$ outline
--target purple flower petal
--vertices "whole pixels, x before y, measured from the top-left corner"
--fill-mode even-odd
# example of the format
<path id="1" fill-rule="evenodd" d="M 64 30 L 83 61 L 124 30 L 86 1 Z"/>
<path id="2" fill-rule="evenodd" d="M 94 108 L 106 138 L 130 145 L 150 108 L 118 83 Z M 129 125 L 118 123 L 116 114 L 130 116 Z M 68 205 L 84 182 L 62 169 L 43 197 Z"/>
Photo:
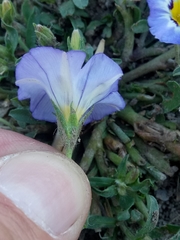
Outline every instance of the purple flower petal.
<path id="1" fill-rule="evenodd" d="M 78 107 L 77 112 L 81 113 L 82 109 L 88 110 L 93 104 L 103 99 L 107 96 L 108 96 L 110 92 L 119 90 L 118 89 L 118 79 L 123 75 L 122 71 L 119 66 L 115 62 L 105 55 L 100 53 L 99 54 L 95 54 L 86 64 L 79 73 L 78 77 L 78 81 L 77 88 L 81 89 L 82 93 L 81 99 L 77 105 Z"/>
<path id="2" fill-rule="evenodd" d="M 17 85 L 21 87 L 18 90 L 19 101 L 20 100 L 27 99 L 31 98 L 30 107 L 33 117 L 39 120 L 45 120 L 51 122 L 56 122 L 57 120 L 55 115 L 54 110 L 51 99 L 49 97 L 47 93 L 42 87 L 39 81 L 35 80 L 22 79 L 22 80 L 17 81 Z"/>
<path id="3" fill-rule="evenodd" d="M 106 98 L 99 102 L 94 105 L 93 110 L 89 117 L 86 120 L 84 124 L 87 124 L 93 121 L 102 119 L 104 117 L 115 112 L 116 111 L 121 110 L 125 107 L 125 103 L 123 99 L 119 93 L 115 92 L 114 92 L 110 94 L 106 97 Z"/>
<path id="4" fill-rule="evenodd" d="M 162 10 L 167 11 L 168 7 L 171 2 L 171 0 L 147 0 L 147 2 L 149 6 L 150 9 L 154 8 L 152 9 L 159 9 L 157 10 L 161 9 L 162 11 L 164 11 Z"/>
<path id="5" fill-rule="evenodd" d="M 49 47 L 40 47 L 29 50 L 31 51 L 24 55 L 18 64 L 16 70 L 16 85 L 19 86 L 18 96 L 20 100 L 30 98 L 30 108 L 35 118 L 51 121 L 56 121 L 52 101 L 60 110 L 67 121 L 70 115 L 70 107 L 71 105 L 76 112 L 77 119 L 80 120 L 88 110 L 95 104 L 91 119 L 99 119 L 111 113 L 124 107 L 124 102 L 118 92 L 118 79 L 122 76 L 122 72 L 119 66 L 113 61 L 105 55 L 101 53 L 95 55 L 83 66 L 85 58 L 85 53 L 80 51 L 71 51 L 67 53 L 63 51 Z"/>
<path id="6" fill-rule="evenodd" d="M 17 66 L 16 71 L 16 85 L 21 86 L 21 82 L 18 82 L 18 80 L 23 79 L 35 79 L 42 83 L 42 88 L 46 91 L 50 98 L 61 110 L 63 113 L 63 107 L 67 112 L 67 116 L 70 111 L 70 105 L 73 100 L 73 93 L 72 78 L 77 75 L 80 70 L 85 58 L 85 53 L 78 51 L 71 51 L 66 54 L 66 53 L 60 50 L 49 47 L 39 47 L 37 48 L 31 49 L 29 53 L 25 54 L 20 62 Z M 31 99 L 31 109 L 34 109 L 34 106 L 32 106 L 34 94 L 29 96 Z M 20 99 L 24 99 L 21 94 L 26 91 L 24 86 L 24 90 L 20 92 L 19 97 Z M 38 101 L 37 96 L 36 97 L 36 101 Z M 78 59 L 78 61 L 75 60 Z M 38 100 L 41 101 L 41 99 Z"/>
<path id="7" fill-rule="evenodd" d="M 173 7 L 174 0 L 155 0 L 157 1 L 151 0 L 147 0 L 150 10 L 150 15 L 148 18 L 148 23 L 150 27 L 150 32 L 158 39 L 162 42 L 176 44 L 180 44 L 180 27 L 178 23 L 174 20 L 173 19 L 171 8 Z"/>

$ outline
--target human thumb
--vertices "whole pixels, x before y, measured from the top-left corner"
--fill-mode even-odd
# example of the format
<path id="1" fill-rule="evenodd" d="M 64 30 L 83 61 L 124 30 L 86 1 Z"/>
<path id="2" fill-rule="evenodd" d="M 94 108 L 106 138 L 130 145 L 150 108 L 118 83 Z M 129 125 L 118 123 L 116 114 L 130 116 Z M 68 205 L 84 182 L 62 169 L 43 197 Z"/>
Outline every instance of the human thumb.
<path id="1" fill-rule="evenodd" d="M 51 240 L 49 239 L 68 240 L 77 240 L 84 223 L 87 217 L 91 201 L 91 192 L 88 180 L 86 176 L 79 166 L 71 160 L 60 154 L 44 151 L 25 151 L 27 152 L 18 153 L 5 156 L 0 159 L 0 212 L 3 205 L 5 204 L 7 208 L 3 208 L 4 213 L 2 215 L 6 215 L 11 214 L 9 222 L 6 225 L 6 220 L 0 219 L 0 224 L 2 222 L 13 236 L 18 236 L 11 239 Z"/>

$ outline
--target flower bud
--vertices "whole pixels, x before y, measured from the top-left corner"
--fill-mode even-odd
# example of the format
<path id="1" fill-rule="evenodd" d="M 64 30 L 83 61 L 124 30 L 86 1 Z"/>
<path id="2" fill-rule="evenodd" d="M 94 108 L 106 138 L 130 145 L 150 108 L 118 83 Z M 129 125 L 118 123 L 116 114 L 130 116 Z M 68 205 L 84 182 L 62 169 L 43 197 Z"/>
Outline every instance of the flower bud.
<path id="1" fill-rule="evenodd" d="M 15 15 L 15 10 L 13 5 L 11 1 L 7 0 L 3 0 L 2 4 L 0 6 L 0 16 L 3 20 L 5 23 L 10 24 L 11 24 Z"/>
<path id="2" fill-rule="evenodd" d="M 55 46 L 56 44 L 56 38 L 50 29 L 45 26 L 38 24 L 33 23 L 33 27 L 34 26 L 37 39 L 39 45 L 44 46 Z"/>
<path id="3" fill-rule="evenodd" d="M 81 31 L 77 29 L 73 30 L 71 37 L 71 38 L 70 42 L 68 38 L 69 44 L 68 42 L 69 47 L 69 51 L 70 49 L 73 50 L 81 50 L 85 48 L 85 43 L 83 35 Z"/>

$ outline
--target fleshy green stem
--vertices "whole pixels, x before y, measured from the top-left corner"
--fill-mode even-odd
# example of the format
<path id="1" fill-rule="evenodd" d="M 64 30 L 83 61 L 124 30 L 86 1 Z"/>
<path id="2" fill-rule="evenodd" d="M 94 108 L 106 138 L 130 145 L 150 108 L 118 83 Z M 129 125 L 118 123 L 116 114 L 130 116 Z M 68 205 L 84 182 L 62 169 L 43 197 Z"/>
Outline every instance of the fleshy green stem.
<path id="1" fill-rule="evenodd" d="M 88 146 L 87 146 L 82 158 L 80 165 L 82 169 L 86 172 L 87 172 L 92 162 L 96 152 L 98 148 L 99 143 L 99 141 L 101 145 L 103 133 L 105 132 L 106 126 L 106 120 L 105 118 L 102 122 L 97 125 L 93 131 L 92 135 L 89 141 Z"/>
<path id="2" fill-rule="evenodd" d="M 165 146 L 168 150 L 178 156 L 180 156 L 180 131 L 176 130 L 172 130 L 168 129 L 157 123 L 149 120 L 135 112 L 129 105 L 125 109 L 117 113 L 118 118 L 119 117 L 134 127 L 134 130 L 138 136 L 139 135 L 143 140 L 150 142 L 154 142 L 157 143 L 161 146 Z"/>
<path id="3" fill-rule="evenodd" d="M 135 204 L 138 210 L 143 214 L 146 219 L 148 218 L 148 210 L 146 206 L 142 200 L 140 199 L 141 198 L 136 195 L 135 200 Z"/>
<path id="4" fill-rule="evenodd" d="M 146 119 L 134 111 L 131 107 L 127 105 L 125 108 L 117 113 L 117 117 L 119 117 L 131 125 L 132 125 L 136 122 L 139 121 L 143 121 L 143 120 L 145 121 Z"/>
<path id="5" fill-rule="evenodd" d="M 179 65 L 180 67 L 180 45 L 176 44 L 178 45 L 175 45 L 176 54 L 175 55 L 175 60 L 178 66 Z"/>
<path id="6" fill-rule="evenodd" d="M 124 68 L 129 61 L 130 57 L 132 54 L 133 49 L 134 45 L 134 34 L 132 30 L 131 31 L 131 27 L 133 23 L 132 13 L 130 10 L 130 8 L 126 7 L 125 1 L 117 0 L 115 4 L 118 10 L 121 14 L 123 18 L 124 24 L 124 46 L 123 50 L 122 55 L 121 57 L 123 62 L 121 67 Z"/>
<path id="7" fill-rule="evenodd" d="M 72 154 L 74 149 L 74 146 L 70 146 L 70 142 L 69 139 L 66 138 L 65 142 L 66 140 L 66 144 L 64 141 L 65 138 L 63 138 L 61 133 L 62 132 L 58 131 L 57 132 L 53 142 L 52 146 L 57 149 L 57 150 L 65 155 L 69 158 L 72 158 Z"/>
<path id="8" fill-rule="evenodd" d="M 175 48 L 174 46 L 173 48 L 172 48 L 166 52 L 157 57 L 142 65 L 123 75 L 122 79 L 120 82 L 121 86 L 122 85 L 133 80 L 137 78 L 153 71 L 159 70 L 162 69 L 166 69 L 166 63 L 168 59 L 174 58 L 176 53 Z"/>
<path id="9" fill-rule="evenodd" d="M 131 140 L 122 130 L 116 123 L 109 121 L 108 120 L 108 124 L 110 127 L 115 133 L 121 141 L 125 144 L 129 143 L 130 141 L 131 143 Z"/>

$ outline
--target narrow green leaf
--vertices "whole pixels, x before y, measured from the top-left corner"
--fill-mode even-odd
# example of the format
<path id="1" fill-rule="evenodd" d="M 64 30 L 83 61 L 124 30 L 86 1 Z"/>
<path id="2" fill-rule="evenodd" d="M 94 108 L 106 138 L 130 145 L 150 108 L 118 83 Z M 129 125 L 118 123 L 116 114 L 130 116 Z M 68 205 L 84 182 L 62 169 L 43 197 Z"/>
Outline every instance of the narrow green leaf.
<path id="1" fill-rule="evenodd" d="M 136 22 L 140 20 L 141 18 L 141 9 L 135 5 L 133 1 L 129 1 L 127 5 L 127 6 L 131 11 L 132 16 L 133 18 L 133 22 Z"/>
<path id="2" fill-rule="evenodd" d="M 150 186 L 154 185 L 153 184 L 150 179 L 146 179 L 141 182 L 140 183 L 139 179 L 137 179 L 136 182 L 130 185 L 132 189 L 133 190 L 137 192 L 138 191 L 139 191 L 144 194 L 147 194 L 149 191 Z"/>
<path id="3" fill-rule="evenodd" d="M 111 228 L 115 227 L 116 223 L 116 219 L 115 218 L 100 216 L 94 215 L 90 215 L 87 220 L 86 224 L 86 228 L 91 229 L 107 228 Z"/>
<path id="4" fill-rule="evenodd" d="M 35 47 L 36 43 L 36 35 L 34 29 L 33 23 L 38 24 L 40 20 L 40 18 L 39 9 L 36 7 L 34 7 L 31 13 L 27 22 L 26 37 L 26 44 L 28 48 L 32 48 Z"/>
<path id="5" fill-rule="evenodd" d="M 117 195 L 117 189 L 115 185 L 113 185 L 103 190 L 100 190 L 96 188 L 93 188 L 94 192 L 95 192 L 100 196 L 104 197 L 105 198 L 109 198 L 114 196 Z"/>
<path id="6" fill-rule="evenodd" d="M 26 21 L 27 22 L 29 18 L 32 13 L 33 10 L 32 5 L 31 5 L 29 0 L 24 0 L 21 6 L 21 12 L 23 16 Z"/>
<path id="7" fill-rule="evenodd" d="M 119 179 L 124 179 L 126 175 L 127 169 L 127 162 L 129 155 L 126 155 L 122 160 L 119 165 L 117 169 L 116 178 Z"/>
<path id="8" fill-rule="evenodd" d="M 93 177 L 89 178 L 89 179 L 91 186 L 95 188 L 108 187 L 114 183 L 114 179 L 113 178 L 99 177 Z"/>
<path id="9" fill-rule="evenodd" d="M 11 54 L 14 54 L 15 51 L 18 43 L 18 34 L 16 30 L 16 29 L 9 25 L 8 25 L 1 19 L 2 22 L 6 29 L 5 40 L 5 44 L 7 48 Z"/>

